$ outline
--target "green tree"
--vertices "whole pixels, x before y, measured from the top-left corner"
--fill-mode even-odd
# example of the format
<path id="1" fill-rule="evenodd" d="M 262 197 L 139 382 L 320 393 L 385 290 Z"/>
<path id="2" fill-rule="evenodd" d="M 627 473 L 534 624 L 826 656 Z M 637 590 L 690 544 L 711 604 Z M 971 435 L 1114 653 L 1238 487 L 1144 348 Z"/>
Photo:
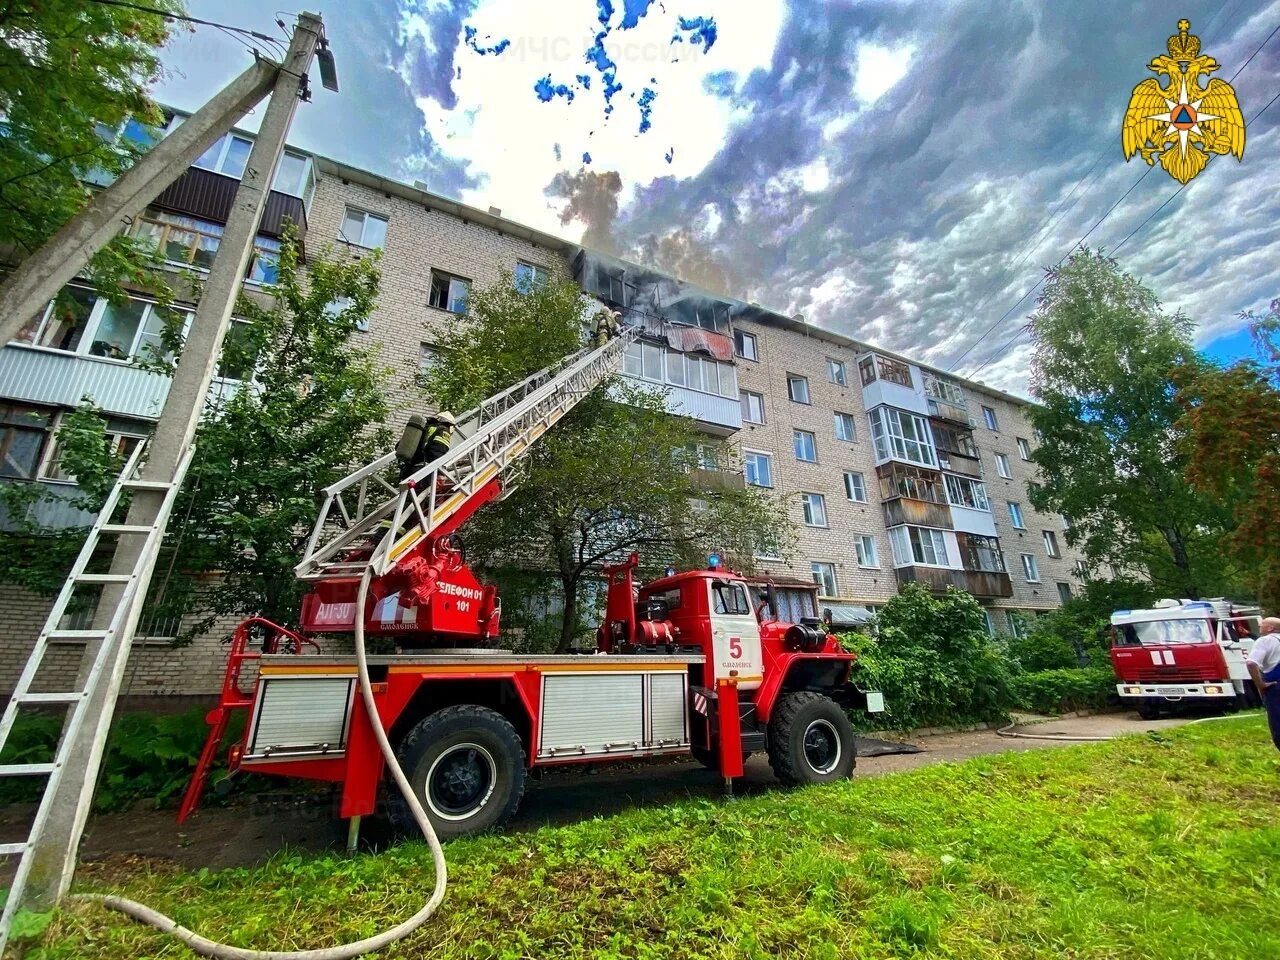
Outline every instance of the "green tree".
<path id="1" fill-rule="evenodd" d="M 384 454 L 389 446 L 387 385 L 391 372 L 379 366 L 372 351 L 353 343 L 353 335 L 375 306 L 380 279 L 376 256 L 344 260 L 326 250 L 314 255 L 303 277 L 293 235 L 283 244 L 277 285 L 270 289 L 269 303 L 242 296 L 223 354 L 221 370 L 242 377 L 241 387 L 214 402 L 198 430 L 193 464 L 175 507 L 160 570 L 173 570 L 177 576 L 158 575 L 156 613 L 169 616 L 197 608 L 203 616 L 183 633 L 186 639 L 208 630 L 219 617 L 259 614 L 280 623 L 296 623 L 303 586 L 292 576 L 313 523 L 320 491 L 352 470 Z"/>
<path id="2" fill-rule="evenodd" d="M 160 123 L 163 116 L 147 94 L 147 86 L 161 75 L 158 51 L 170 36 L 166 17 L 138 8 L 73 0 L 18 0 L 0 5 L 0 108 L 4 130 L 0 140 L 0 246 L 11 248 L 20 259 L 33 253 L 91 197 L 91 183 L 101 183 L 127 169 L 146 146 L 147 127 Z M 120 279 L 157 286 L 148 255 L 121 236 L 94 257 L 88 274 L 105 293 L 117 292 Z M 184 10 L 180 0 L 160 0 L 142 5 L 173 13 Z M 133 136 L 117 140 L 116 133 L 131 118 Z"/>
<path id="3" fill-rule="evenodd" d="M 599 576 L 600 567 L 639 551 L 648 572 L 671 564 L 703 563 L 710 550 L 719 550 L 738 568 L 749 570 L 754 549 L 766 538 L 788 543 L 790 526 L 779 503 L 756 489 L 717 481 L 717 475 L 697 468 L 710 455 L 727 464 L 730 453 L 722 443 L 698 431 L 691 420 L 667 413 L 663 394 L 628 388 L 620 379 L 594 392 L 539 442 L 526 461 L 528 469 L 504 500 L 483 510 L 464 533 L 469 556 L 498 579 L 542 573 L 554 578 L 564 604 L 555 648 L 566 651 L 582 627 L 584 586 Z M 448 333 L 441 344 L 443 358 L 427 377 L 426 390 L 437 406 L 462 409 L 581 347 L 585 301 L 575 284 L 562 277 L 522 290 L 505 276 L 494 286 L 471 294 L 467 321 Z"/>
<path id="4" fill-rule="evenodd" d="M 1227 519 L 1223 510 L 1192 488 L 1185 478 L 1187 459 L 1175 437 L 1181 411 L 1176 398 L 1175 373 L 1200 363 L 1191 343 L 1191 322 L 1181 315 L 1164 313 L 1154 292 L 1102 254 L 1082 249 L 1049 273 L 1032 325 L 1035 346 L 1032 385 L 1040 403 L 1030 411 L 1041 441 L 1032 458 L 1039 468 L 1041 486 L 1030 495 L 1034 506 L 1070 517 L 1069 542 L 1081 549 L 1092 566 L 1106 564 L 1147 574 L 1163 595 L 1193 597 L 1222 591 L 1234 575 L 1221 564 L 1221 545 Z"/>
<path id="5" fill-rule="evenodd" d="M 1178 396 L 1184 412 L 1181 424 L 1187 456 L 1187 477 L 1193 485 L 1229 510 L 1235 526 L 1229 541 L 1231 556 L 1240 564 L 1261 600 L 1270 606 L 1280 603 L 1280 559 L 1274 545 L 1275 530 L 1280 529 L 1280 395 L 1280 348 L 1275 340 L 1280 328 L 1280 299 L 1276 299 L 1264 315 L 1242 314 L 1251 327 L 1262 358 L 1244 360 L 1225 369 L 1204 365 L 1189 371 L 1179 380 L 1182 388 Z"/>

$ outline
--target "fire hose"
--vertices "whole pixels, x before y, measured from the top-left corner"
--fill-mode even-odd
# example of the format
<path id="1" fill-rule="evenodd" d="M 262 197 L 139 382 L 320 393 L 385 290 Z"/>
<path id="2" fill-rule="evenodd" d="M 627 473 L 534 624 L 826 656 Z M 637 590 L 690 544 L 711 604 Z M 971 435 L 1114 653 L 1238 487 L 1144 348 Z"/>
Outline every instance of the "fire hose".
<path id="1" fill-rule="evenodd" d="M 435 873 L 435 885 L 430 898 L 419 911 L 398 925 L 381 933 L 355 942 L 326 948 L 292 951 L 257 950 L 220 943 L 202 936 L 156 910 L 138 902 L 115 895 L 91 894 L 76 895 L 73 899 L 95 902 L 120 912 L 177 938 L 198 954 L 220 960 L 347 960 L 381 949 L 406 937 L 425 923 L 442 902 L 447 886 L 446 864 L 442 847 L 425 811 L 411 786 L 379 721 L 367 664 L 363 623 L 371 572 L 367 567 L 360 583 L 355 606 L 354 640 L 359 686 L 368 718 L 387 766 L 429 846 Z"/>
<path id="2" fill-rule="evenodd" d="M 1108 742 L 1120 736 L 1128 736 L 1133 734 L 1119 734 L 1111 736 L 1075 736 L 1063 734 L 1034 734 L 1017 732 L 1013 729 L 1019 725 L 1018 720 L 996 730 L 998 736 L 1007 738 L 1028 739 L 1068 742 Z M 1187 725 L 1239 718 L 1241 714 L 1227 714 L 1222 716 L 1204 717 L 1189 721 Z"/>

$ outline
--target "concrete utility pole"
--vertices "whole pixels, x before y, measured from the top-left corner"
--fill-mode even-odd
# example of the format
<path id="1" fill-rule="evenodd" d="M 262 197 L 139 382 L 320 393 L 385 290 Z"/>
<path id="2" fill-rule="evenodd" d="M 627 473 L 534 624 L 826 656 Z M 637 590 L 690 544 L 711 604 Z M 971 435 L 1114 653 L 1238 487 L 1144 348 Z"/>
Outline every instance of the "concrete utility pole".
<path id="1" fill-rule="evenodd" d="M 300 14 L 285 60 L 274 72 L 274 87 L 196 311 L 163 410 L 150 443 L 143 480 L 171 481 L 195 434 L 246 268 L 280 155 L 312 58 L 324 31 L 319 15 Z M 87 705 L 89 719 L 69 755 L 53 809 L 44 831 L 33 839 L 27 903 L 38 908 L 56 902 L 68 889 L 75 869 L 78 847 L 90 809 L 107 735 L 141 609 L 146 599 L 149 575 L 144 573 L 139 582 L 133 610 L 113 642 L 119 648 L 107 658 L 110 672 Z M 134 495 L 126 523 L 145 527 L 156 523 L 164 494 L 140 488 Z M 129 573 L 137 567 L 142 551 L 142 537 L 120 536 L 112 561 L 112 573 Z M 97 626 L 106 626 L 121 599 L 122 588 L 106 583 L 98 607 Z M 91 664 L 101 641 L 88 641 L 81 672 Z"/>

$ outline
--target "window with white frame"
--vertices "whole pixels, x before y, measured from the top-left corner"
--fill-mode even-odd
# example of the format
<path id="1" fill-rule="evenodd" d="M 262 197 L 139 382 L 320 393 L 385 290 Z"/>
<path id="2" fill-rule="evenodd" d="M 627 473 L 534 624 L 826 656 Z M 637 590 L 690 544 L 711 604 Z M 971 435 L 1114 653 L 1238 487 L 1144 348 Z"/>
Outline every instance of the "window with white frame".
<path id="1" fill-rule="evenodd" d="M 758 361 L 758 347 L 756 335 L 740 330 L 735 330 L 734 334 L 735 348 L 735 355 L 741 358 L 753 361 Z"/>
<path id="2" fill-rule="evenodd" d="M 1057 558 L 1061 556 L 1056 535 L 1052 530 L 1046 530 L 1041 533 L 1043 533 L 1043 539 L 1047 555 L 1052 558 Z"/>
<path id="3" fill-rule="evenodd" d="M 921 465 L 936 466 L 937 461 L 927 424 L 923 418 L 896 408 L 880 406 L 868 412 L 877 459 L 884 460 L 894 457 Z"/>
<path id="4" fill-rule="evenodd" d="M 418 375 L 425 378 L 429 376 L 438 358 L 438 352 L 435 346 L 426 342 L 421 342 L 418 365 Z"/>
<path id="5" fill-rule="evenodd" d="M 828 358 L 827 363 L 829 382 L 843 387 L 848 385 L 847 369 L 844 362 L 837 360 Z"/>
<path id="6" fill-rule="evenodd" d="M 253 143 L 249 138 L 233 134 L 226 134 L 213 143 L 202 155 L 195 160 L 192 166 L 239 179 L 243 175 Z"/>
<path id="7" fill-rule="evenodd" d="M 1023 553 L 1021 556 L 1022 565 L 1027 582 L 1032 583 L 1041 581 L 1036 557 L 1032 554 Z"/>
<path id="8" fill-rule="evenodd" d="M 698 391 L 730 398 L 736 396 L 738 392 L 735 367 L 730 363 L 720 362 L 712 358 L 691 353 L 681 354 L 670 350 L 667 354 L 667 383 Z"/>
<path id="9" fill-rule="evenodd" d="M 793 433 L 793 446 L 796 459 L 803 462 L 817 463 L 815 435 L 811 432 L 794 428 Z"/>
<path id="10" fill-rule="evenodd" d="M 311 158 L 305 155 L 285 151 L 281 156 L 273 183 L 273 190 L 303 199 L 304 203 L 309 207 L 315 184 L 314 170 Z"/>
<path id="11" fill-rule="evenodd" d="M 108 453 L 121 462 L 127 460 L 139 443 L 143 442 L 150 433 L 149 424 L 122 418 L 107 418 L 104 431 Z M 62 467 L 63 447 L 57 442 L 55 426 L 53 443 L 48 457 L 41 469 L 42 478 L 56 482 L 74 482 L 76 478 L 65 472 Z"/>
<path id="12" fill-rule="evenodd" d="M 624 355 L 624 372 L 627 376 L 663 383 L 663 349 L 658 345 L 643 341 L 633 341 L 627 345 Z"/>
<path id="13" fill-rule="evenodd" d="M 946 542 L 943 531 L 931 528 L 908 526 L 889 527 L 889 536 L 896 566 L 920 565 L 946 567 L 950 565 Z"/>
<path id="14" fill-rule="evenodd" d="M 855 420 L 851 414 L 839 412 L 834 412 L 834 431 L 836 440 L 847 442 L 853 442 L 857 440 Z"/>
<path id="15" fill-rule="evenodd" d="M 851 501 L 866 503 L 867 499 L 864 476 L 862 472 L 850 471 L 845 471 L 843 475 L 846 497 Z"/>
<path id="16" fill-rule="evenodd" d="M 743 455 L 745 478 L 747 483 L 754 486 L 769 488 L 773 486 L 771 456 L 763 452 L 744 450 Z"/>
<path id="17" fill-rule="evenodd" d="M 12 403 L 0 403 L 0 477 L 28 480 L 35 478 L 48 444 L 53 436 L 54 411 L 48 408 Z"/>
<path id="18" fill-rule="evenodd" d="M 811 562 L 811 571 L 813 580 L 819 587 L 818 594 L 825 597 L 833 597 L 838 596 L 838 587 L 837 583 L 835 565 L 828 562 Z"/>
<path id="19" fill-rule="evenodd" d="M 799 375 L 789 374 L 787 376 L 788 394 L 791 401 L 809 405 L 810 401 L 809 387 L 807 378 Z"/>
<path id="20" fill-rule="evenodd" d="M 121 360 L 154 358 L 172 359 L 164 348 L 163 334 L 167 326 L 177 325 L 180 330 L 190 316 L 186 312 L 164 307 L 151 301 L 131 298 L 120 303 L 113 303 L 86 288 L 68 286 L 63 289 L 36 318 L 21 329 L 14 341 L 80 354 Z"/>
<path id="21" fill-rule="evenodd" d="M 1008 502 L 1008 511 L 1011 523 L 1016 529 L 1025 529 L 1025 525 L 1021 508 L 1020 503 L 1019 502 Z"/>
<path id="22" fill-rule="evenodd" d="M 1064 604 L 1070 601 L 1073 597 L 1072 589 L 1070 584 L 1066 582 L 1059 582 L 1056 584 L 1060 600 Z"/>
<path id="23" fill-rule="evenodd" d="M 757 559 L 772 560 L 783 560 L 779 535 L 774 531 L 769 531 L 761 534 L 752 555 Z"/>
<path id="24" fill-rule="evenodd" d="M 998 423 L 995 410 L 987 406 L 982 406 L 982 411 L 985 423 L 989 430 L 994 431 L 998 431 Z"/>
<path id="25" fill-rule="evenodd" d="M 550 278 L 550 270 L 544 266 L 518 261 L 515 268 L 513 278 L 516 289 L 522 292 L 528 292 L 545 287 Z"/>
<path id="26" fill-rule="evenodd" d="M 1022 460 L 1027 461 L 1031 461 L 1031 452 L 1029 444 L 1027 440 L 1023 438 L 1017 438 L 1016 441 L 1019 454 Z"/>
<path id="27" fill-rule="evenodd" d="M 945 485 L 948 502 L 953 506 L 990 512 L 990 503 L 983 483 L 970 478 L 949 474 L 944 474 Z"/>
<path id="28" fill-rule="evenodd" d="M 741 411 L 744 422 L 756 424 L 761 424 L 765 423 L 764 396 L 757 392 L 746 390 L 741 390 L 740 395 Z"/>
<path id="29" fill-rule="evenodd" d="M 879 567 L 877 547 L 874 535 L 860 535 L 855 538 L 855 548 L 857 560 L 859 567 L 873 569 Z"/>
<path id="30" fill-rule="evenodd" d="M 1001 477 L 1007 479 L 1012 479 L 1012 475 L 1009 461 L 1007 455 L 997 452 L 994 456 L 998 472 Z"/>
<path id="31" fill-rule="evenodd" d="M 349 206 L 345 210 L 338 238 L 344 242 L 372 249 L 380 249 L 384 246 L 389 220 L 385 217 Z"/>
<path id="32" fill-rule="evenodd" d="M 465 314 L 471 286 L 471 280 L 434 269 L 430 273 L 431 278 L 428 303 L 432 307 L 456 314 Z"/>
<path id="33" fill-rule="evenodd" d="M 818 527 L 827 527 L 827 519 L 825 505 L 825 497 L 818 493 L 801 493 L 804 521 L 807 526 Z"/>

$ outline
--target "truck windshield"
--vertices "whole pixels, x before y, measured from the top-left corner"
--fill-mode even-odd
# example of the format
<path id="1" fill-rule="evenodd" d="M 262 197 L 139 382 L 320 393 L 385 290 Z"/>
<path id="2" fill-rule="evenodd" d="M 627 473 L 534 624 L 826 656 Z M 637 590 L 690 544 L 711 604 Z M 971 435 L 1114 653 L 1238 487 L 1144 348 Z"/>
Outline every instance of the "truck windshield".
<path id="1" fill-rule="evenodd" d="M 1124 645 L 1136 646 L 1171 645 L 1209 643 L 1212 639 L 1206 620 L 1162 620 L 1125 624 L 1121 628 Z"/>
<path id="2" fill-rule="evenodd" d="M 713 603 L 713 613 L 723 615 L 745 615 L 751 612 L 744 589 L 740 584 L 717 581 L 712 583 Z"/>

